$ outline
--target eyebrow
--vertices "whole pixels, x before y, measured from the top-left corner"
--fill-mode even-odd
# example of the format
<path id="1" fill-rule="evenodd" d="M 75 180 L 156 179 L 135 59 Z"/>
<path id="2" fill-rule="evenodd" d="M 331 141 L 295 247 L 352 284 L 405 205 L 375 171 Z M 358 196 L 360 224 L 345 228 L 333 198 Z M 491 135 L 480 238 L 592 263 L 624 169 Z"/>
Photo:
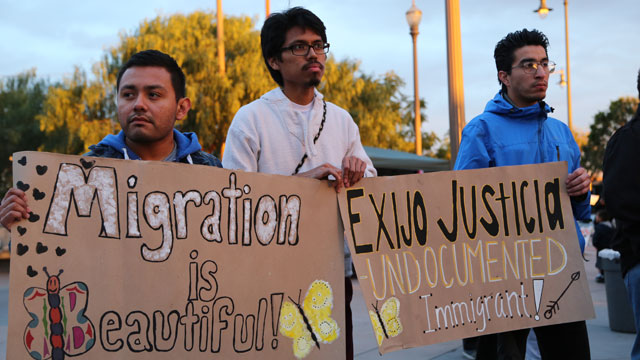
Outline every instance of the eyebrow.
<path id="1" fill-rule="evenodd" d="M 318 39 L 311 42 L 309 42 L 302 40 L 295 40 L 288 45 L 288 46 L 299 45 L 297 44 L 311 45 L 319 43 L 323 43 L 324 45 L 324 41 L 322 39 Z"/>
<path id="2" fill-rule="evenodd" d="M 520 60 L 519 64 L 521 64 L 525 62 L 533 62 L 538 60 L 534 58 L 525 58 Z M 549 59 L 547 58 L 549 57 L 545 57 L 538 61 L 544 61 Z"/>
<path id="3" fill-rule="evenodd" d="M 161 90 L 165 91 L 166 90 L 164 86 L 157 84 L 153 84 L 151 85 L 147 85 L 143 87 L 143 90 L 147 91 L 156 90 Z M 129 85 L 123 85 L 120 90 L 137 90 L 136 86 L 132 84 L 127 84 Z"/>

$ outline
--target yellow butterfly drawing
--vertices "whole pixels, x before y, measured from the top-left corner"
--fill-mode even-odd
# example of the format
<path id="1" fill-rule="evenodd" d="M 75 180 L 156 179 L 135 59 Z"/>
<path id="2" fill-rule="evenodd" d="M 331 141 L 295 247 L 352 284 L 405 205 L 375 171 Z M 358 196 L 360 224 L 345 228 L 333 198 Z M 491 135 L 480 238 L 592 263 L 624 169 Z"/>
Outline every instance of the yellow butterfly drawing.
<path id="1" fill-rule="evenodd" d="M 403 329 L 399 316 L 400 308 L 400 301 L 395 297 L 391 297 L 385 301 L 379 311 L 376 305 L 372 305 L 375 311 L 369 310 L 370 317 L 377 340 L 379 346 L 380 346 L 384 338 L 395 337 L 402 333 Z"/>
<path id="2" fill-rule="evenodd" d="M 285 336 L 293 339 L 293 353 L 299 359 L 306 357 L 316 345 L 320 350 L 320 342 L 327 344 L 332 342 L 339 337 L 340 329 L 336 321 L 330 317 L 333 306 L 333 295 L 331 287 L 327 281 L 321 280 L 315 280 L 310 286 L 305 297 L 301 308 L 300 303 L 300 294 L 297 303 L 289 296 L 290 301 L 284 301 L 281 310 L 279 332 Z"/>

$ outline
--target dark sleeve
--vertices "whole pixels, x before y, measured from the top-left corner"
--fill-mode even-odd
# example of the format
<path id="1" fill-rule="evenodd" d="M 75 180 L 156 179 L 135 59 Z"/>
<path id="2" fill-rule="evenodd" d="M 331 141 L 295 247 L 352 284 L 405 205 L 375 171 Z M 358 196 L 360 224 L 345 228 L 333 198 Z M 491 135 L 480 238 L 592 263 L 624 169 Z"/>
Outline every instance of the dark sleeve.
<path id="1" fill-rule="evenodd" d="M 594 246 L 599 250 L 601 249 L 610 248 L 611 244 L 611 239 L 613 238 L 614 232 L 613 228 L 598 223 L 595 227 L 592 241 Z"/>
<path id="2" fill-rule="evenodd" d="M 640 119 L 636 119 L 619 129 L 611 138 L 606 147 L 603 165 L 604 199 L 606 208 L 614 218 L 631 223 L 640 223 L 640 217 Z"/>

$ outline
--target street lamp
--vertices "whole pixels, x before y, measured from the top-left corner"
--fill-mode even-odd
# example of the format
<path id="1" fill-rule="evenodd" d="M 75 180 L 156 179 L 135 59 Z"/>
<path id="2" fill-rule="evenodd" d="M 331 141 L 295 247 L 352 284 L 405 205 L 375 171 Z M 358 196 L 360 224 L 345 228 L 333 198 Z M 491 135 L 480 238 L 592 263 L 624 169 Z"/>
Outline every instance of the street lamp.
<path id="1" fill-rule="evenodd" d="M 563 87 L 567 85 L 566 79 L 565 77 L 564 70 L 562 69 L 558 70 L 560 71 L 553 72 L 556 73 L 560 76 L 560 80 L 558 81 L 558 85 L 561 87 Z"/>
<path id="2" fill-rule="evenodd" d="M 415 135 L 416 155 L 422 155 L 422 138 L 421 125 L 420 104 L 418 86 L 417 49 L 417 36 L 419 33 L 418 29 L 422 15 L 422 11 L 417 8 L 415 4 L 415 0 L 413 0 L 411 8 L 406 13 L 406 18 L 410 28 L 410 35 L 412 36 L 413 46 L 414 89 L 414 102 L 415 124 Z"/>
<path id="3" fill-rule="evenodd" d="M 568 125 L 569 129 L 573 131 L 572 124 L 571 90 L 570 65 L 569 38 L 568 21 L 568 0 L 564 0 L 565 35 L 566 55 L 566 74 L 567 96 Z M 546 0 L 540 0 L 540 5 L 539 9 L 533 11 L 538 13 L 540 17 L 544 19 L 551 9 L 546 7 Z"/>
<path id="4" fill-rule="evenodd" d="M 553 9 L 547 7 L 546 4 L 546 0 L 541 0 L 539 8 L 536 10 L 533 11 L 537 13 L 538 13 L 541 18 L 543 19 L 547 16 L 549 12 L 553 10 Z"/>

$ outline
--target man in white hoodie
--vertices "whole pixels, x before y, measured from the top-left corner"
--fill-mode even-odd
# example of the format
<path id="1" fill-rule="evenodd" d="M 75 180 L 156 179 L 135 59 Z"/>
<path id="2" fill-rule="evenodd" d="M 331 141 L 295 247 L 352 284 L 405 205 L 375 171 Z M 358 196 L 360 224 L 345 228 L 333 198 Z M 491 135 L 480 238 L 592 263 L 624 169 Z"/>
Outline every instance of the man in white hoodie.
<path id="1" fill-rule="evenodd" d="M 316 90 L 322 79 L 326 57 L 329 48 L 324 24 L 317 16 L 305 9 L 298 7 L 280 13 L 274 13 L 265 21 L 261 33 L 261 44 L 263 56 L 268 69 L 279 87 L 266 93 L 259 99 L 241 108 L 234 117 L 227 135 L 223 163 L 223 168 L 283 175 L 291 175 L 331 180 L 337 192 L 343 187 L 351 187 L 365 176 L 375 176 L 376 172 L 361 143 L 358 128 L 347 111 L 323 99 L 323 95 Z M 347 344 L 347 359 L 353 358 L 350 303 L 352 291 L 350 279 L 351 271 L 351 261 L 345 246 L 347 328 L 345 332 Z"/>

